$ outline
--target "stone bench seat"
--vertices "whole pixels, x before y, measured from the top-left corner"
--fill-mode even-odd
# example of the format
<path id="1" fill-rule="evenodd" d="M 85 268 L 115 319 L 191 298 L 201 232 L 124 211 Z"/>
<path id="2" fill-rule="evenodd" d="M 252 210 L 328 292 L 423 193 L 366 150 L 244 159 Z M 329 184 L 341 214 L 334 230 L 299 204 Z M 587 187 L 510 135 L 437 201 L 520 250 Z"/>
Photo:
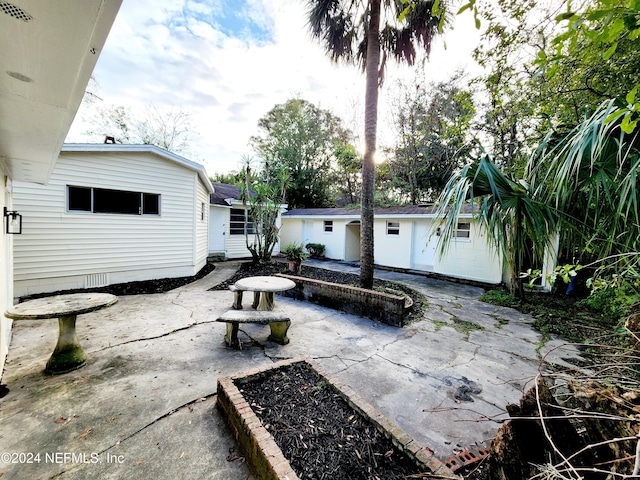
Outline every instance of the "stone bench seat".
<path id="1" fill-rule="evenodd" d="M 251 323 L 264 325 L 269 324 L 271 332 L 268 339 L 282 345 L 289 344 L 289 339 L 286 334 L 291 323 L 289 318 L 284 313 L 277 311 L 263 311 L 251 310 L 247 311 L 233 309 L 226 312 L 216 319 L 217 322 L 223 322 L 227 324 L 227 331 L 225 337 L 225 341 L 228 346 L 235 348 L 242 348 L 237 336 L 240 323 L 244 324 Z"/>

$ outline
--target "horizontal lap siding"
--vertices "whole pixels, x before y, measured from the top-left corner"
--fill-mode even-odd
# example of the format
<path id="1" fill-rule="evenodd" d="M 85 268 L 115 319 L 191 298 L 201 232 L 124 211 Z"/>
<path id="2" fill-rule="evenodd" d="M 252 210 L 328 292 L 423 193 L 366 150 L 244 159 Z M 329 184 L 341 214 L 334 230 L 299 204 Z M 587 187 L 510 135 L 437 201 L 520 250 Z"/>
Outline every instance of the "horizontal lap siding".
<path id="1" fill-rule="evenodd" d="M 179 165 L 151 154 L 100 154 L 62 153 L 47 186 L 16 182 L 15 195 L 16 208 L 23 216 L 23 234 L 15 238 L 15 281 L 31 279 L 158 268 L 170 268 L 194 264 L 194 172 Z M 82 186 L 161 194 L 161 216 L 78 213 L 66 213 L 66 185 Z"/>
<path id="2" fill-rule="evenodd" d="M 209 202 L 209 194 L 202 183 L 196 175 L 195 180 L 197 184 L 197 200 L 195 206 L 195 262 L 198 270 L 206 264 L 208 253 L 209 217 L 210 213 Z M 204 219 L 201 218 L 201 213 L 202 204 L 204 204 Z"/>

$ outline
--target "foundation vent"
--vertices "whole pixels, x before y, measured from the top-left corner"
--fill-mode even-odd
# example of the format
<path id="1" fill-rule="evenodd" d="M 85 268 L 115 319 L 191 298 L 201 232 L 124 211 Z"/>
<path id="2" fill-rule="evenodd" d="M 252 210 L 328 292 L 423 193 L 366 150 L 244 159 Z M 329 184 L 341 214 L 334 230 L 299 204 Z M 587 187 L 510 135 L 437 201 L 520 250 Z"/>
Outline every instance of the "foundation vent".
<path id="1" fill-rule="evenodd" d="M 101 273 L 99 274 L 90 274 L 85 277 L 85 288 L 101 287 L 109 285 L 109 273 Z"/>
<path id="2" fill-rule="evenodd" d="M 34 18 L 22 9 L 15 5 L 9 2 L 4 1 L 0 1 L 0 10 L 5 13 L 17 19 L 21 20 L 25 22 L 30 22 Z"/>

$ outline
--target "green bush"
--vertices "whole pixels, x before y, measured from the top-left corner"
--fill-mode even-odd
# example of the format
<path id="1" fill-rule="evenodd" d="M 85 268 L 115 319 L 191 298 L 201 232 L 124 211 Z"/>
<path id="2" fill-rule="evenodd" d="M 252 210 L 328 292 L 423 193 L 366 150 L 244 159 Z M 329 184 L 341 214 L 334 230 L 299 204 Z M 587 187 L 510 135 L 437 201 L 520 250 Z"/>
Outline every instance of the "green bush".
<path id="1" fill-rule="evenodd" d="M 307 255 L 304 251 L 304 246 L 300 243 L 296 242 L 292 242 L 281 249 L 280 253 L 286 257 L 288 261 L 300 262 L 304 261 L 307 257 Z"/>
<path id="2" fill-rule="evenodd" d="M 324 244 L 314 243 L 306 243 L 305 247 L 309 253 L 312 258 L 319 258 L 323 257 L 325 252 L 325 248 L 326 248 Z"/>
<path id="3" fill-rule="evenodd" d="M 631 302 L 625 291 L 624 287 L 618 288 L 604 288 L 596 290 L 586 298 L 576 303 L 579 306 L 587 307 L 612 319 L 620 319 L 628 314 L 628 308 Z"/>

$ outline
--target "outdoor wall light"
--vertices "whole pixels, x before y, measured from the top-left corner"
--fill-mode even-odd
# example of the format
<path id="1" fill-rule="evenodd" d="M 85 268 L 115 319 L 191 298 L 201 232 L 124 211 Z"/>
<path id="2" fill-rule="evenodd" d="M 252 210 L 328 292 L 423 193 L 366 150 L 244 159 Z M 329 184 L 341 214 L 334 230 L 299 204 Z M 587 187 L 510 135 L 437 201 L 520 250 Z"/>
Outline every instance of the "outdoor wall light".
<path id="1" fill-rule="evenodd" d="M 6 220 L 6 225 L 5 232 L 8 234 L 22 234 L 22 215 L 15 211 L 9 211 L 5 205 L 4 210 L 4 217 Z"/>

